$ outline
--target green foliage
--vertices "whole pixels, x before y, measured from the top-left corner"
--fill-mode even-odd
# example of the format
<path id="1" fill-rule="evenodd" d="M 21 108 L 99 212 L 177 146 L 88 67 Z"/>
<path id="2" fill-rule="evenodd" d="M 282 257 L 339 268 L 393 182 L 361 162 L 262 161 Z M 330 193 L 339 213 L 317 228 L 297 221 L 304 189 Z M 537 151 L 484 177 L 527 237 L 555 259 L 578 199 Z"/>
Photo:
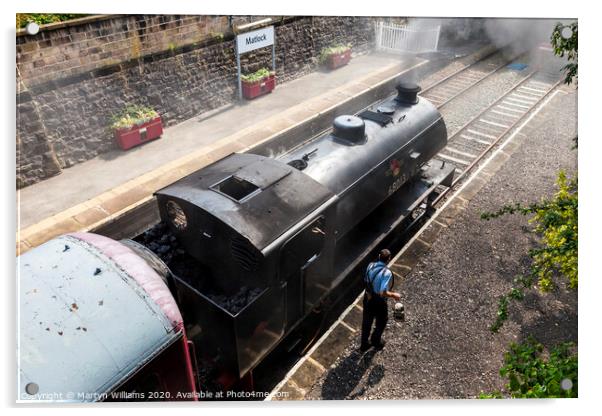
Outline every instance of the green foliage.
<path id="1" fill-rule="evenodd" d="M 507 311 L 509 300 L 522 300 L 525 290 L 536 284 L 541 291 L 551 291 L 556 285 L 554 277 L 560 274 L 568 283 L 568 288 L 577 289 L 578 285 L 578 189 L 577 178 L 569 180 L 565 173 L 561 171 L 558 176 L 557 182 L 558 190 L 552 199 L 524 206 L 519 203 L 512 205 L 506 205 L 496 212 L 488 212 L 480 214 L 482 219 L 489 220 L 507 214 L 519 213 L 524 215 L 534 214 L 530 222 L 536 224 L 534 231 L 541 236 L 540 246 L 529 251 L 529 255 L 533 261 L 529 273 L 525 276 L 517 276 L 514 281 L 515 286 L 506 294 L 500 297 L 496 320 L 490 328 L 493 332 L 497 332 L 507 318 Z"/>
<path id="2" fill-rule="evenodd" d="M 224 40 L 225 36 L 223 32 L 211 32 L 210 35 L 215 41 L 221 42 Z"/>
<path id="3" fill-rule="evenodd" d="M 323 48 L 320 53 L 319 58 L 319 63 L 321 64 L 325 63 L 328 59 L 330 55 L 343 53 L 350 49 L 351 49 L 352 45 L 350 44 L 339 44 L 334 46 Z"/>
<path id="4" fill-rule="evenodd" d="M 566 56 L 569 63 L 562 69 L 566 72 L 565 81 L 566 84 L 571 84 L 574 78 L 578 78 L 578 25 L 576 21 L 574 23 L 567 25 L 558 22 L 551 36 L 551 42 L 555 55 L 562 57 Z M 571 36 L 567 38 L 562 36 L 564 28 L 570 29 Z"/>
<path id="5" fill-rule="evenodd" d="M 496 391 L 492 393 L 486 393 L 482 392 L 480 393 L 478 398 L 481 399 L 502 399 L 503 397 L 502 393 L 498 391 Z"/>
<path id="6" fill-rule="evenodd" d="M 531 337 L 524 344 L 510 344 L 510 350 L 504 355 L 504 365 L 500 370 L 500 375 L 508 379 L 508 383 L 505 387 L 511 398 L 569 398 L 578 396 L 578 357 L 574 343 L 564 343 L 554 347 L 546 356 L 543 346 Z M 481 393 L 479 398 L 501 398 L 502 394 L 498 392 L 492 393 Z M 563 381 L 573 383 L 569 389 Z"/>
<path id="7" fill-rule="evenodd" d="M 249 83 L 261 81 L 263 79 L 273 74 L 273 72 L 271 72 L 266 68 L 262 68 L 257 71 L 253 73 L 246 75 L 241 75 L 241 80 L 245 82 L 249 82 Z"/>
<path id="8" fill-rule="evenodd" d="M 523 288 L 527 288 L 531 286 L 532 283 L 527 283 L 523 282 L 523 287 L 519 288 L 513 287 L 507 294 L 500 296 L 498 303 L 498 309 L 495 322 L 489 327 L 492 332 L 497 332 L 503 324 L 507 319 L 508 315 L 508 304 L 510 300 L 522 300 L 524 297 L 524 293 Z M 515 279 L 515 284 L 522 281 L 520 277 Z"/>
<path id="9" fill-rule="evenodd" d="M 17 28 L 24 28 L 29 21 L 34 22 L 40 25 L 71 20 L 83 17 L 88 16 L 87 14 L 54 14 L 16 13 L 16 24 Z"/>
<path id="10" fill-rule="evenodd" d="M 122 112 L 112 116 L 112 123 L 111 128 L 116 129 L 130 128 L 135 125 L 139 125 L 158 117 L 158 113 L 152 108 L 139 105 L 127 105 Z"/>

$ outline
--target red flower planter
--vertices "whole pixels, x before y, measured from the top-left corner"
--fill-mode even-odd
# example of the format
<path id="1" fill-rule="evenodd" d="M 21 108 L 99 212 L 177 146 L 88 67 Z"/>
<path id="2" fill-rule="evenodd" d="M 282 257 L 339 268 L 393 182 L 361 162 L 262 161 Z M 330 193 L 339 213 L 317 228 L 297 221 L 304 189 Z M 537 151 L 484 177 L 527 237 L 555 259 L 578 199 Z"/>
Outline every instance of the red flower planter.
<path id="1" fill-rule="evenodd" d="M 329 55 L 327 61 L 327 66 L 331 69 L 335 69 L 344 65 L 348 64 L 351 58 L 351 49 L 349 49 L 342 53 Z"/>
<path id="2" fill-rule="evenodd" d="M 253 99 L 257 97 L 271 92 L 275 87 L 275 75 L 271 75 L 255 82 L 250 82 L 242 81 L 242 88 L 243 96 L 247 99 Z"/>
<path id="3" fill-rule="evenodd" d="M 144 123 L 127 128 L 117 129 L 114 131 L 114 135 L 117 142 L 121 149 L 126 150 L 146 142 L 159 138 L 163 132 L 161 117 L 157 117 Z"/>

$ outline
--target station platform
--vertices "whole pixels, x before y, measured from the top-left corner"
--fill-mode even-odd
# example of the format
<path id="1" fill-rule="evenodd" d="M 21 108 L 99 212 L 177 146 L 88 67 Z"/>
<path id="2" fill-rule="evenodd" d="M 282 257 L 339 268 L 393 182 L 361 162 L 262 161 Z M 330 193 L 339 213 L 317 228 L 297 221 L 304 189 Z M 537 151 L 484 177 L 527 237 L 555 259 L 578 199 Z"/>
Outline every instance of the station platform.
<path id="1" fill-rule="evenodd" d="M 233 152 L 244 152 L 287 131 L 311 121 L 320 115 L 407 73 L 424 68 L 421 80 L 435 79 L 464 65 L 469 65 L 491 51 L 491 47 L 480 46 L 460 56 L 437 56 L 438 66 L 429 72 L 430 59 L 374 53 L 354 57 L 348 65 L 331 72 L 318 71 L 279 86 L 270 94 L 239 105 L 233 105 L 212 115 L 205 114 L 165 129 L 162 138 L 125 152 L 116 150 L 64 170 L 61 174 L 18 191 L 17 255 L 58 235 L 75 231 L 91 231 L 132 209 L 151 200 L 155 191 Z"/>
<path id="2" fill-rule="evenodd" d="M 362 312 L 362 294 L 358 297 L 273 390 L 267 400 L 368 400 L 477 398 L 480 392 L 502 391 L 507 381 L 498 375 L 510 342 L 524 341 L 530 334 L 547 347 L 565 341 L 577 341 L 577 293 L 560 287 L 556 294 L 532 293 L 522 302 L 512 305 L 508 320 L 496 335 L 488 329 L 496 317 L 498 298 L 510 290 L 514 276 L 527 272 L 529 263 L 527 253 L 535 244 L 535 235 L 529 232 L 528 218 L 521 215 L 509 215 L 489 221 L 480 220 L 480 213 L 496 211 L 505 204 L 535 202 L 556 192 L 555 181 L 559 171 L 564 170 L 571 178 L 577 173 L 577 151 L 571 149 L 577 133 L 577 92 L 573 88 L 559 87 L 527 117 L 525 121 L 503 139 L 500 146 L 445 203 L 393 259 L 389 266 L 396 275 L 394 290 L 400 292 L 405 309 L 405 321 L 393 320 L 393 301 L 389 301 L 389 320 L 384 336 L 386 347 L 381 351 L 369 350 L 363 354 L 359 352 Z"/>

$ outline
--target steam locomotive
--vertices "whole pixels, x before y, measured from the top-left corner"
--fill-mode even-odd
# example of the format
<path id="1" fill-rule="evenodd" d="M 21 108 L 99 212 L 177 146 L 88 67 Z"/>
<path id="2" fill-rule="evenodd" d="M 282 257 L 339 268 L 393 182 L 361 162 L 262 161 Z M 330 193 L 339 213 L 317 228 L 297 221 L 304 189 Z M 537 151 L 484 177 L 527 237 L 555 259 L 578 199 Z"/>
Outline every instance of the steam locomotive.
<path id="1" fill-rule="evenodd" d="M 119 242 L 91 234 L 81 233 L 57 238 L 21 256 L 21 319 L 20 393 L 26 398 L 39 399 L 39 392 L 66 391 L 57 381 L 46 389 L 37 381 L 56 377 L 48 353 L 68 355 L 81 345 L 94 345 L 112 366 L 95 384 L 83 383 L 77 387 L 107 397 L 107 393 L 161 389 L 172 393 L 163 399 L 198 398 L 198 380 L 207 368 L 215 369 L 211 378 L 223 387 L 243 379 L 317 307 L 348 282 L 348 277 L 399 223 L 412 221 L 412 213 L 425 204 L 438 186 L 450 186 L 455 167 L 432 158 L 448 143 L 445 123 L 434 105 L 417 95 L 421 89 L 413 83 L 398 83 L 396 95 L 375 104 L 356 115 L 343 115 L 335 118 L 332 130 L 303 144 L 281 156 L 272 158 L 253 154 L 232 154 L 156 192 L 158 206 L 163 228 L 161 239 L 177 244 L 180 256 L 171 257 L 167 267 L 149 248 L 131 241 Z M 62 334 L 57 344 L 55 330 L 35 320 L 55 315 L 82 328 L 88 319 L 99 326 Z M 103 285 L 94 280 L 94 293 L 86 292 L 85 283 L 72 283 L 87 278 L 93 268 L 112 281 Z M 137 337 L 134 343 L 113 321 L 126 313 Z M 103 295 L 113 300 L 110 307 L 119 310 L 110 314 L 97 305 Z M 163 329 L 151 334 L 139 327 L 162 321 Z M 95 358 L 79 354 L 94 373 Z M 43 282 L 47 290 L 31 295 L 36 282 Z M 54 336 L 51 351 L 44 350 L 48 338 Z M 85 292 L 85 303 L 74 300 Z M 192 265 L 184 272 L 181 263 Z M 72 380 L 63 377 L 61 382 L 69 384 Z M 149 373 L 153 373 L 153 383 L 148 382 Z"/>

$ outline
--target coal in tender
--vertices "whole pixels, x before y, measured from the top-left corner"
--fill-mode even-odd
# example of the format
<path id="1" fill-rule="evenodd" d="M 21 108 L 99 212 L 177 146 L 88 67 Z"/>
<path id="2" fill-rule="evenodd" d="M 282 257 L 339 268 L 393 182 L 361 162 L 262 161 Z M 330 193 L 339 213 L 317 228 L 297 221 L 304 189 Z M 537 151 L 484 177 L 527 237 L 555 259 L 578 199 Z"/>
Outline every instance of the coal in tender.
<path id="1" fill-rule="evenodd" d="M 188 254 L 178 241 L 165 222 L 159 222 L 134 239 L 148 248 L 160 258 L 169 268 L 174 275 L 183 280 L 208 297 L 221 307 L 234 315 L 239 312 L 262 292 L 261 288 L 242 286 L 232 295 L 221 292 L 211 284 L 213 280 L 209 269 L 197 260 Z"/>
<path id="2" fill-rule="evenodd" d="M 245 286 L 242 286 L 233 296 L 227 296 L 222 294 L 208 293 L 207 296 L 208 297 L 221 307 L 234 315 L 241 311 L 246 306 L 250 303 L 262 292 L 262 288 L 253 288 Z"/>
<path id="3" fill-rule="evenodd" d="M 168 226 L 164 223 L 160 222 L 147 230 L 134 239 L 148 248 L 160 258 L 167 265 L 171 268 L 170 264 L 174 260 L 174 256 L 184 252 L 177 239 L 172 233 Z"/>

